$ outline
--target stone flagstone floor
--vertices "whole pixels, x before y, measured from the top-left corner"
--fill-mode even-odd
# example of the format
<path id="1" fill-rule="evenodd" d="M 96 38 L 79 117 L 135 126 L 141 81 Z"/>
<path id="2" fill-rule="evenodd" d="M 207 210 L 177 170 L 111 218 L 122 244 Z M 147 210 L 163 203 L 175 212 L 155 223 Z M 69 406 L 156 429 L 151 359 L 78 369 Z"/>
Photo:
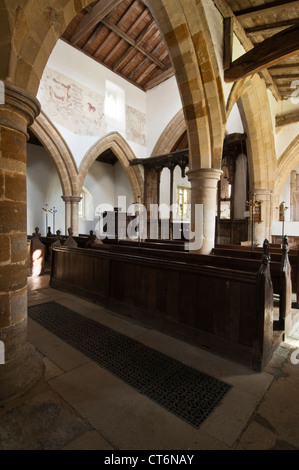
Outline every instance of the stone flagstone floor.
<path id="1" fill-rule="evenodd" d="M 50 288 L 48 275 L 34 279 L 29 277 L 28 306 L 54 301 L 139 341 L 192 367 L 229 383 L 233 386 L 221 403 L 197 430 L 144 396 L 33 321 L 28 318 L 28 339 L 36 348 L 45 365 L 45 380 L 25 395 L 0 407 L 0 450 L 100 450 L 108 452 L 115 450 L 236 450 L 299 450 L 299 364 L 291 362 L 299 346 L 299 323 L 290 336 L 278 349 L 265 370 L 260 375 L 240 365 L 180 341 L 110 312 L 97 305 Z"/>

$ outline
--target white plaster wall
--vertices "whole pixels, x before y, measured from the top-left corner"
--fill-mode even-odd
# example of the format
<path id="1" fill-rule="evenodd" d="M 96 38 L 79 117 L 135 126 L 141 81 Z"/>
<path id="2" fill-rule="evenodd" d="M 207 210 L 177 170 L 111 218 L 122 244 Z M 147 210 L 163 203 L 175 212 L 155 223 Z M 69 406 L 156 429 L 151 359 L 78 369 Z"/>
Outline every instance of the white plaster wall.
<path id="1" fill-rule="evenodd" d="M 278 130 L 275 136 L 276 150 L 277 159 L 280 157 L 287 148 L 290 143 L 298 136 L 299 130 L 299 123 L 293 123 L 295 124 L 290 124 L 282 127 Z"/>
<path id="2" fill-rule="evenodd" d="M 114 187 L 114 195 L 115 207 L 120 207 L 122 211 L 125 211 L 135 202 L 133 193 L 131 187 L 130 182 L 127 175 L 122 167 L 120 161 L 114 165 L 114 180 L 115 184 Z M 120 200 L 121 197 L 121 205 L 117 204 Z"/>
<path id="3" fill-rule="evenodd" d="M 277 159 L 281 156 L 288 146 L 297 136 L 299 132 L 299 122 L 286 125 L 280 128 L 277 128 L 275 136 L 276 152 Z M 290 114 L 299 112 L 299 97 L 297 94 L 296 98 L 289 98 L 291 99 L 281 101 L 276 103 L 276 107 L 275 111 L 277 115 L 284 115 L 290 113 Z M 290 89 L 290 96 L 292 92 Z"/>
<path id="4" fill-rule="evenodd" d="M 59 229 L 63 234 L 65 230 L 65 204 L 61 198 L 62 194 L 62 190 L 60 182 L 54 162 L 45 149 L 39 146 L 28 144 L 27 171 L 27 230 L 29 235 L 34 232 L 35 227 L 39 227 L 41 235 L 46 236 L 46 219 L 44 211 L 42 209 L 47 203 L 49 208 L 55 207 L 57 211 L 55 227 L 55 231 Z M 87 175 L 83 186 L 87 189 L 88 195 L 88 206 L 84 218 L 79 217 L 79 233 L 86 234 L 91 230 L 95 230 L 95 226 L 99 218 L 95 214 L 97 205 L 105 203 L 115 207 L 118 205 L 118 196 L 125 197 L 128 206 L 123 208 L 126 209 L 134 202 L 132 190 L 127 175 L 119 162 L 113 166 L 95 161 Z M 53 215 L 49 214 L 48 219 L 48 223 L 53 233 Z"/>
<path id="5" fill-rule="evenodd" d="M 147 119 L 146 124 L 147 146 L 146 150 L 147 152 L 146 157 L 150 157 L 155 146 L 159 138 L 166 127 L 177 113 L 182 109 L 182 104 L 175 76 L 167 80 L 146 93 L 146 117 Z"/>
<path id="6" fill-rule="evenodd" d="M 84 234 L 88 233 L 91 230 L 95 230 L 95 226 L 99 217 L 96 216 L 96 210 L 99 204 L 110 204 L 113 208 L 115 203 L 114 196 L 114 169 L 112 165 L 102 163 L 95 161 L 91 167 L 86 177 L 83 185 L 90 193 L 91 197 L 88 201 L 88 216 L 79 218 L 79 233 Z"/>
<path id="7" fill-rule="evenodd" d="M 65 212 L 64 203 L 61 197 L 63 194 L 60 182 L 54 162 L 45 149 L 39 146 L 28 144 L 27 149 L 27 232 L 30 236 L 34 231 L 35 227 L 39 227 L 41 235 L 45 236 L 47 231 L 46 226 L 46 219 L 44 211 L 42 209 L 47 203 L 49 208 L 54 208 L 58 211 L 56 215 L 55 231 L 60 229 L 64 234 L 65 228 Z M 49 213 L 48 222 L 50 227 L 53 233 L 53 216 Z"/>
<path id="8" fill-rule="evenodd" d="M 115 166 L 95 161 L 91 167 L 87 175 L 83 185 L 87 190 L 89 194 L 88 201 L 88 210 L 85 212 L 84 217 L 79 217 L 79 233 L 86 234 L 91 230 L 95 230 L 99 218 L 96 212 L 99 206 L 105 204 L 109 205 L 111 209 L 118 206 L 119 196 L 122 198 L 121 202 L 126 201 L 126 207 L 121 206 L 122 210 L 126 210 L 134 201 L 130 183 L 126 174 L 119 162 L 114 165 Z"/>
<path id="9" fill-rule="evenodd" d="M 48 61 L 44 76 L 48 70 L 57 72 L 64 76 L 69 77 L 74 81 L 95 93 L 104 97 L 106 92 L 106 81 L 110 81 L 123 91 L 125 98 L 125 105 L 138 111 L 146 116 L 145 145 L 131 140 L 126 134 L 125 128 L 112 121 L 105 114 L 106 130 L 104 134 L 100 128 L 98 135 L 80 135 L 59 123 L 52 118 L 51 120 L 64 138 L 72 153 L 78 167 L 89 150 L 98 140 L 111 131 L 118 131 L 127 141 L 137 158 L 144 158 L 149 157 L 159 137 L 171 120 L 182 107 L 181 101 L 175 77 L 171 78 L 146 93 L 131 84 L 102 65 L 97 63 L 71 46 L 60 40 L 54 49 Z M 44 99 L 42 86 L 37 94 L 42 106 Z M 134 124 L 137 128 L 135 132 L 139 132 L 138 116 Z M 43 103 L 45 109 L 47 103 Z M 126 126 L 131 123 L 126 122 Z"/>
<path id="10" fill-rule="evenodd" d="M 244 129 L 239 111 L 237 104 L 235 103 L 231 111 L 227 121 L 226 128 L 226 132 L 227 134 L 240 133 L 244 133 Z"/>
<path id="11" fill-rule="evenodd" d="M 70 78 L 77 83 L 84 86 L 84 90 L 88 89 L 104 98 L 106 91 L 106 81 L 112 82 L 123 91 L 125 98 L 125 105 L 130 107 L 142 113 L 146 114 L 146 98 L 145 93 L 105 67 L 91 59 L 74 48 L 59 39 L 48 61 L 44 74 L 44 77 L 48 69 L 57 72 L 62 75 Z M 82 160 L 92 145 L 105 135 L 99 131 L 98 135 L 89 136 L 77 134 L 70 129 L 66 129 L 61 123 L 59 124 L 55 119 L 51 119 L 54 124 L 62 135 L 70 149 L 73 155 L 78 168 Z M 107 129 L 106 134 L 112 130 L 120 132 L 122 136 L 126 139 L 136 156 L 140 158 L 147 156 L 145 145 L 141 145 L 126 138 L 125 130 L 120 127 L 116 128 L 115 124 L 106 119 Z M 44 101 L 42 86 L 38 93 L 38 98 L 45 109 L 47 105 Z"/>

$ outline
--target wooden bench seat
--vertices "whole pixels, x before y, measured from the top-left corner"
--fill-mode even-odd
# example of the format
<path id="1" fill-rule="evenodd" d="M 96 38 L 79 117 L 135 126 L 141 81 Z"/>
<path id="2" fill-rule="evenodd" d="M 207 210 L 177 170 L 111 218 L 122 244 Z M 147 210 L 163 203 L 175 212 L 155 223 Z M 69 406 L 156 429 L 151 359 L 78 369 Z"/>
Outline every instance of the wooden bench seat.
<path id="1" fill-rule="evenodd" d="M 176 260 L 173 252 L 165 250 L 161 257 L 161 250 L 143 251 L 142 255 L 133 247 L 128 247 L 123 251 L 123 247 L 108 245 L 102 246 L 97 249 L 54 247 L 52 253 L 51 286 L 98 302 L 115 311 L 133 316 L 147 325 L 192 343 L 219 353 L 236 361 L 250 365 L 255 370 L 260 371 L 272 355 L 275 345 L 273 327 L 273 290 L 268 263 L 254 263 L 258 269 L 252 272 L 202 264 L 195 262 L 195 256 L 181 253 L 181 258 Z"/>

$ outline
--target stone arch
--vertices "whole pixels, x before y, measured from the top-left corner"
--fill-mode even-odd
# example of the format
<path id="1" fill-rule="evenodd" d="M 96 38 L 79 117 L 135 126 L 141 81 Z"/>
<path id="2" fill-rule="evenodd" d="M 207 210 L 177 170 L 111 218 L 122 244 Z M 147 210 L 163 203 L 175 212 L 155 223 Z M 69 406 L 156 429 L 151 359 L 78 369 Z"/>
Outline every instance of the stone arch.
<path id="1" fill-rule="evenodd" d="M 150 0 L 148 4 L 167 43 L 174 67 L 183 102 L 183 108 L 186 119 L 190 148 L 191 165 L 193 169 L 200 168 L 219 168 L 221 160 L 226 117 L 225 112 L 225 104 L 217 61 L 206 15 L 202 0 L 175 0 L 168 2 L 157 0 Z M 76 14 L 88 5 L 92 4 L 94 0 L 55 0 L 51 2 L 37 2 L 33 0 L 29 0 L 16 8 L 15 2 L 7 2 L 6 8 L 11 18 L 12 27 L 14 31 L 12 48 L 18 60 L 9 59 L 9 71 L 6 77 L 16 85 L 36 95 L 42 74 L 48 59 L 57 41 Z"/>
<path id="2" fill-rule="evenodd" d="M 54 0 L 50 2 L 37 2 L 34 0 L 29 0 L 16 7 L 15 2 L 7 2 L 3 10 L 7 13 L 11 20 L 12 27 L 14 31 L 11 50 L 15 57 L 4 55 L 7 60 L 6 66 L 8 70 L 7 75 L 1 77 L 10 80 L 16 85 L 25 89 L 36 96 L 38 89 L 40 80 L 48 59 L 59 38 L 64 32 L 71 20 L 84 8 L 93 3 L 93 0 Z M 4 14 L 1 9 L 1 16 Z"/>
<path id="3" fill-rule="evenodd" d="M 1 58 L 0 67 L 0 77 L 3 81 L 9 77 L 9 68 L 11 60 L 11 56 L 13 53 L 12 43 L 11 20 L 8 9 L 5 4 L 5 0 L 0 0 L 1 21 L 0 38 L 0 54 Z"/>
<path id="4" fill-rule="evenodd" d="M 80 192 L 87 174 L 92 164 L 93 164 L 100 154 L 109 149 L 111 149 L 120 162 L 129 179 L 134 197 L 137 202 L 139 195 L 143 202 L 143 178 L 140 169 L 137 165 L 131 166 L 129 162 L 136 158 L 133 151 L 122 136 L 117 132 L 112 132 L 99 140 L 87 153 L 81 163 L 79 171 L 78 187 Z"/>
<path id="5" fill-rule="evenodd" d="M 274 194 L 274 201 L 277 207 L 279 202 L 280 195 L 286 182 L 288 177 L 293 169 L 299 162 L 299 136 L 298 134 L 288 146 L 280 157 L 278 161 L 275 181 Z M 278 216 L 278 213 L 275 214 Z"/>
<path id="6" fill-rule="evenodd" d="M 32 131 L 44 146 L 53 159 L 55 163 L 60 180 L 64 196 L 77 195 L 78 185 L 78 172 L 72 155 L 65 141 L 52 123 L 48 119 L 45 114 L 41 113 L 31 127 Z"/>
<path id="7" fill-rule="evenodd" d="M 161 135 L 153 151 L 151 156 L 162 155 L 171 152 L 171 150 L 177 141 L 182 135 L 186 130 L 186 124 L 183 110 L 180 110 L 169 123 L 164 130 Z"/>
<path id="8" fill-rule="evenodd" d="M 251 85 L 250 84 L 250 80 L 247 76 L 245 79 L 241 79 L 235 82 L 234 83 L 231 89 L 226 105 L 226 108 L 227 120 L 229 116 L 233 108 L 233 107 L 238 101 L 242 94 L 246 91 L 246 87 Z"/>
<path id="9" fill-rule="evenodd" d="M 190 147 L 190 166 L 193 170 L 201 168 L 220 168 L 226 119 L 225 104 L 220 75 L 208 24 L 202 1 L 190 0 L 186 2 L 175 0 L 168 2 L 157 0 L 150 0 L 149 7 L 166 42 L 174 67 L 178 85 L 181 94 Z"/>
<path id="10" fill-rule="evenodd" d="M 239 89 L 240 96 L 237 102 L 245 131 L 247 135 L 247 144 L 249 171 L 249 179 L 251 190 L 256 188 L 273 190 L 274 188 L 276 165 L 277 165 L 275 144 L 273 132 L 273 124 L 269 104 L 266 86 L 263 80 L 256 74 L 249 81 L 246 81 L 242 94 Z"/>

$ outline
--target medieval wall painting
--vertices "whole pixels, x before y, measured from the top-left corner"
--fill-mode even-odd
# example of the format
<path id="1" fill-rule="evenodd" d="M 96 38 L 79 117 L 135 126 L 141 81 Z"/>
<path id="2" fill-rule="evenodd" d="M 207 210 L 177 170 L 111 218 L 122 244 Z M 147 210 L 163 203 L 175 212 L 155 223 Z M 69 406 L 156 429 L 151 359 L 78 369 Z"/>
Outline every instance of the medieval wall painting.
<path id="1" fill-rule="evenodd" d="M 108 98 L 53 70 L 46 68 L 41 83 L 38 97 L 42 105 L 43 112 L 52 120 L 58 124 L 78 135 L 101 137 L 109 132 L 111 121 L 105 113 L 105 98 L 107 103 Z M 135 143 L 145 146 L 146 140 L 146 123 L 145 114 L 125 104 L 125 127 L 126 139 Z M 110 98 L 111 100 L 111 90 L 109 90 Z"/>

